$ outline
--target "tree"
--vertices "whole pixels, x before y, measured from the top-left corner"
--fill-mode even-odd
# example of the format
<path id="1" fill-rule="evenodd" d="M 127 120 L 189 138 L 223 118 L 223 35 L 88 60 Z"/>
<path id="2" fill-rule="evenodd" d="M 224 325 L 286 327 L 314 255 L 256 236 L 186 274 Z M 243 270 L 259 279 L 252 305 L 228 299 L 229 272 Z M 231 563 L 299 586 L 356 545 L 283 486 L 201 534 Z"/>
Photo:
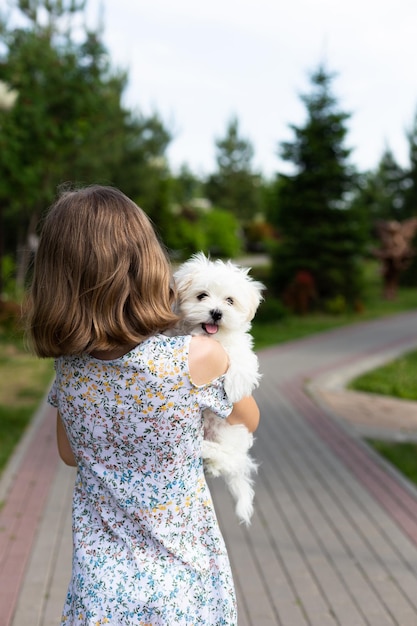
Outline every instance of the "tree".
<path id="1" fill-rule="evenodd" d="M 349 204 L 357 176 L 349 161 L 351 150 L 345 146 L 349 114 L 338 110 L 337 102 L 331 91 L 332 76 L 322 65 L 311 74 L 312 93 L 300 96 L 307 109 L 307 119 L 303 126 L 290 125 L 294 135 L 293 141 L 282 142 L 280 148 L 281 158 L 293 164 L 294 173 L 289 175 L 280 174 L 276 188 L 277 211 L 270 211 L 283 238 L 274 256 L 272 273 L 277 291 L 283 295 L 298 275 L 310 276 L 319 302 L 324 303 L 336 298 L 341 298 L 352 306 L 360 294 L 359 261 L 364 243 L 364 230 L 358 212 L 350 209 Z"/>
<path id="2" fill-rule="evenodd" d="M 370 232 L 373 232 L 377 221 L 382 220 L 403 220 L 406 216 L 404 207 L 405 177 L 405 172 L 398 164 L 395 159 L 391 150 L 386 148 L 375 171 L 368 172 L 362 176 L 353 200 L 352 205 L 361 209 L 368 217 Z"/>
<path id="3" fill-rule="evenodd" d="M 402 180 L 402 198 L 403 202 L 402 207 L 401 218 L 405 224 L 411 222 L 417 215 L 417 111 L 411 129 L 407 132 L 407 136 L 409 147 L 409 167 L 405 169 Z M 417 237 L 415 234 L 411 242 L 412 258 L 409 263 L 407 268 L 400 275 L 400 284 L 415 287 L 417 283 L 417 257 L 416 253 L 417 247 Z"/>
<path id="4" fill-rule="evenodd" d="M 123 149 L 119 159 L 113 170 L 111 181 L 139 204 L 147 213 L 159 229 L 166 226 L 170 219 L 169 207 L 170 199 L 170 175 L 165 153 L 171 138 L 171 134 L 164 125 L 159 115 L 155 112 L 150 117 L 146 117 L 139 113 L 129 113 L 124 123 L 124 138 Z"/>
<path id="5" fill-rule="evenodd" d="M 260 210 L 261 202 L 260 189 L 261 181 L 260 176 L 254 173 L 252 169 L 252 161 L 254 153 L 252 145 L 249 140 L 242 138 L 239 133 L 239 123 L 237 118 L 233 117 L 228 124 L 225 137 L 216 141 L 217 154 L 216 158 L 218 170 L 208 178 L 206 185 L 206 196 L 214 205 L 232 213 L 241 221 L 249 220 Z"/>
<path id="6" fill-rule="evenodd" d="M 387 299 L 395 299 L 401 275 L 411 266 L 412 261 L 415 256 L 415 250 L 412 243 L 417 231 L 417 217 L 413 217 L 401 222 L 395 220 L 381 221 L 377 223 L 376 227 L 380 242 L 380 247 L 374 250 L 374 254 L 381 261 L 384 286 L 384 297 Z"/>
<path id="7" fill-rule="evenodd" d="M 406 218 L 417 215 L 417 111 L 411 129 L 407 132 L 407 136 L 409 148 L 409 167 L 405 173 L 404 180 L 404 213 L 403 217 Z"/>
<path id="8" fill-rule="evenodd" d="M 203 195 L 203 187 L 202 182 L 190 169 L 187 164 L 183 164 L 180 169 L 177 175 L 172 177 L 171 186 L 172 184 L 172 195 L 174 203 L 183 206 L 187 206 L 198 198 L 201 199 Z"/>
<path id="9" fill-rule="evenodd" d="M 19 283 L 23 282 L 30 255 L 31 242 L 35 242 L 36 227 L 43 212 L 53 199 L 59 186 L 68 181 L 78 184 L 103 183 L 117 185 L 145 206 L 148 200 L 154 216 L 160 217 L 164 203 L 158 195 L 160 190 L 156 181 L 160 181 L 163 189 L 165 172 L 153 166 L 164 153 L 170 136 L 157 115 L 146 118 L 127 109 L 121 102 L 128 77 L 125 72 L 112 70 L 107 50 L 101 41 L 101 32 L 82 29 L 73 35 L 72 18 L 85 7 L 85 0 L 17 0 L 15 6 L 25 18 L 24 26 L 16 28 L 3 24 L 0 33 L 2 55 L 0 59 L 0 79 L 18 93 L 13 109 L 0 112 L 0 203 L 7 228 L 5 246 L 9 249 L 18 247 Z"/>

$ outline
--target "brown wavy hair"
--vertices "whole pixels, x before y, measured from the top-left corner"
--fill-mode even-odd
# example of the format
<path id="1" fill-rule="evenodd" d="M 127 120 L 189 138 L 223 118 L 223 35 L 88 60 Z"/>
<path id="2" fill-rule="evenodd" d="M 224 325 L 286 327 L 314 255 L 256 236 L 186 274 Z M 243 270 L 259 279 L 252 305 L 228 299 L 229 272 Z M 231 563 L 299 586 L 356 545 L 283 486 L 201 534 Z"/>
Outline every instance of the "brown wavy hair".
<path id="1" fill-rule="evenodd" d="M 56 201 L 45 218 L 35 259 L 33 278 L 26 305 L 27 330 L 30 344 L 39 357 L 55 357 L 99 350 L 111 350 L 122 345 L 138 343 L 145 338 L 171 327 L 178 320 L 172 309 L 174 294 L 170 285 L 171 268 L 164 250 L 146 214 L 131 200 L 117 188 L 95 185 L 81 189 L 64 192 Z"/>

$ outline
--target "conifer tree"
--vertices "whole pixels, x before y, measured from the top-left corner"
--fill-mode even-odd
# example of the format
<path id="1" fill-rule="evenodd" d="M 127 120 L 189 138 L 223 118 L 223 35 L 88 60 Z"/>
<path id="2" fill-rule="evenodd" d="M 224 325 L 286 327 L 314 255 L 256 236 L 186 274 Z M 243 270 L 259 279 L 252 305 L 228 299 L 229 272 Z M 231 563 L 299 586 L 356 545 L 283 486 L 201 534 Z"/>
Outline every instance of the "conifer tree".
<path id="1" fill-rule="evenodd" d="M 253 172 L 252 163 L 254 152 L 251 142 L 240 135 L 238 117 L 233 117 L 228 123 L 225 137 L 217 140 L 216 145 L 217 152 L 216 157 L 218 167 L 216 172 L 209 177 L 206 186 L 206 194 L 209 200 L 215 205 L 234 214 L 241 221 L 249 220 L 259 211 L 261 202 L 260 185 L 260 176 Z"/>
<path id="2" fill-rule="evenodd" d="M 407 136 L 409 148 L 409 167 L 406 172 L 404 179 L 404 217 L 412 217 L 417 215 L 417 111 L 411 129 L 407 132 Z"/>
<path id="3" fill-rule="evenodd" d="M 400 221 L 408 217 L 404 204 L 406 187 L 406 173 L 396 160 L 391 150 L 388 146 L 384 151 L 375 171 L 366 172 L 362 177 L 353 201 L 352 205 L 363 211 L 367 217 L 370 237 L 375 229 L 375 224 L 380 220 L 396 220 Z"/>
<path id="4" fill-rule="evenodd" d="M 292 164 L 294 172 L 289 175 L 280 174 L 278 178 L 276 224 L 282 234 L 282 242 L 275 253 L 273 265 L 273 276 L 278 293 L 285 293 L 298 275 L 309 276 L 318 303 L 322 304 L 338 299 L 341 307 L 354 304 L 360 293 L 359 267 L 358 263 L 364 242 L 364 230 L 357 213 L 348 207 L 356 178 L 354 169 L 349 162 L 351 150 L 345 146 L 349 114 L 339 110 L 336 99 L 330 90 L 333 77 L 322 65 L 311 76 L 312 91 L 301 98 L 306 107 L 307 119 L 303 126 L 290 125 L 295 139 L 281 143 L 280 155 L 282 159 Z"/>

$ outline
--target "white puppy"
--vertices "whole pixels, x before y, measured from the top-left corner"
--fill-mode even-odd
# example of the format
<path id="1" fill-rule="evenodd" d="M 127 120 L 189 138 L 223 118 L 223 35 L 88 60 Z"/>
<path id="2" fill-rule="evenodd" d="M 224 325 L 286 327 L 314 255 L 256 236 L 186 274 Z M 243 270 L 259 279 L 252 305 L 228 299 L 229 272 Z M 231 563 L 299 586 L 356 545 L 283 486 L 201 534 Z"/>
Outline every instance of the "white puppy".
<path id="1" fill-rule="evenodd" d="M 252 394 L 253 390 L 259 383 L 258 359 L 253 351 L 253 338 L 249 333 L 251 322 L 262 299 L 263 285 L 248 276 L 249 269 L 242 268 L 229 261 L 211 261 L 202 253 L 198 253 L 178 268 L 174 275 L 177 294 L 177 311 L 181 319 L 176 331 L 181 334 L 204 335 L 212 336 L 224 346 L 229 358 L 229 366 L 225 378 L 225 391 L 233 403 Z M 203 455 L 206 471 L 214 476 L 223 476 L 235 501 L 237 517 L 249 525 L 253 509 L 253 474 L 258 466 L 248 453 L 253 443 L 253 436 L 244 425 L 231 425 L 209 411 L 204 414 L 205 435 L 203 445 Z"/>

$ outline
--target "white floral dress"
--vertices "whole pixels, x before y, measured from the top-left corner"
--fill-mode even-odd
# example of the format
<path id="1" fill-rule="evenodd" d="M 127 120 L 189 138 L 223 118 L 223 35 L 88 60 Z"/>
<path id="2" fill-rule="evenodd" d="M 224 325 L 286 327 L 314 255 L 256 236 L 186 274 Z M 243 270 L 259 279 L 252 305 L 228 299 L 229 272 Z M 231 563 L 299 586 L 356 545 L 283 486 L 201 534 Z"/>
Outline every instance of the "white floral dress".
<path id="1" fill-rule="evenodd" d="M 201 454 L 203 433 L 202 410 L 208 408 L 225 418 L 232 408 L 224 391 L 222 377 L 199 388 L 191 382 L 188 367 L 189 336 L 170 338 L 158 335 L 147 340 L 119 359 L 104 362 L 88 355 L 58 358 L 55 363 L 56 377 L 48 401 L 60 411 L 78 465 L 73 504 L 73 568 L 61 625 L 98 626 L 104 624 L 115 626 L 237 625 L 235 592 L 228 558 L 204 475 Z"/>

